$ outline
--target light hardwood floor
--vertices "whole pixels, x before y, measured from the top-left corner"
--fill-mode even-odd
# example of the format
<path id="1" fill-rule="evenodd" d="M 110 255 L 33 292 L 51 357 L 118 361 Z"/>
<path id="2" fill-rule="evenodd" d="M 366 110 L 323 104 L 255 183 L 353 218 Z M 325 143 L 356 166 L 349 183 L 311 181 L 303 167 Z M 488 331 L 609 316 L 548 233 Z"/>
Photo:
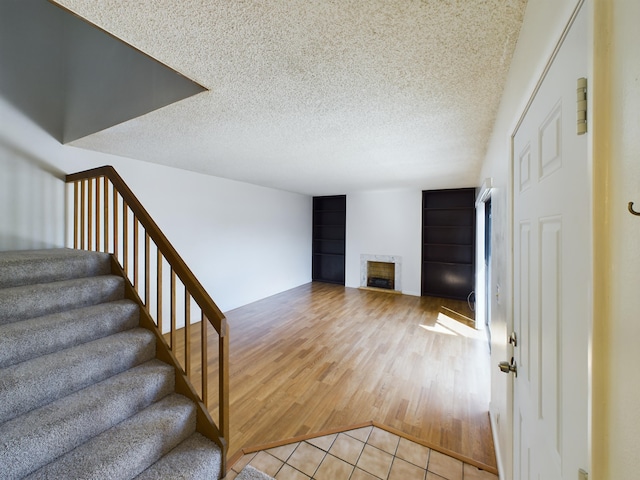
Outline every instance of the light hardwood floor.
<path id="1" fill-rule="evenodd" d="M 466 302 L 368 291 L 321 283 L 310 283 L 226 313 L 230 328 L 230 456 L 242 449 L 373 421 L 425 442 L 492 467 L 496 465 L 488 414 L 490 385 L 488 346 L 484 334 L 466 325 L 456 313 L 472 317 Z M 217 383 L 217 371 L 213 363 L 208 376 L 210 385 Z M 211 352 L 215 351 L 217 340 L 211 335 L 208 344 Z M 215 416 L 217 407 L 213 393 L 209 408 Z M 199 341 L 193 334 L 192 349 L 198 350 Z"/>

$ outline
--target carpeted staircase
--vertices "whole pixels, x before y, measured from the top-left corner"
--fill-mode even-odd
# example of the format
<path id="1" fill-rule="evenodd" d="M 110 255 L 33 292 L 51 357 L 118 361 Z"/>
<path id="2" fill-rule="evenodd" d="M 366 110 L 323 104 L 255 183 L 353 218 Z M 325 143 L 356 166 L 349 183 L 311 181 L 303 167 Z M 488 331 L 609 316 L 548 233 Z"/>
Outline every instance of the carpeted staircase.
<path id="1" fill-rule="evenodd" d="M 0 252 L 0 479 L 213 479 L 219 477 L 221 457 L 217 445 L 195 432 L 196 407 L 189 399 L 174 392 L 175 373 L 172 367 L 156 359 L 155 334 L 138 326 L 138 305 L 124 298 L 124 279 L 110 274 L 110 257 L 105 254 L 63 249 L 38 251 Z"/>

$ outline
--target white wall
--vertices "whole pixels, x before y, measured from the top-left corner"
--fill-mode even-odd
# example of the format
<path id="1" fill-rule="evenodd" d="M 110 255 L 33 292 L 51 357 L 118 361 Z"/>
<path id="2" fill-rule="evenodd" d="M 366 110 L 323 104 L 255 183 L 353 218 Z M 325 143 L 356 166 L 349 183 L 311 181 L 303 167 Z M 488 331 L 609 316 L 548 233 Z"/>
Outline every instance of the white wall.
<path id="1" fill-rule="evenodd" d="M 18 141 L 13 134 L 16 110 L 25 112 L 32 120 L 26 123 L 34 124 L 34 129 L 40 132 L 47 131 L 50 136 L 62 139 L 64 96 L 64 67 L 62 43 L 62 18 L 57 14 L 59 9 L 45 2 L 26 1 L 22 2 L 0 2 L 0 250 L 64 247 L 65 240 L 64 205 L 65 199 L 62 168 L 33 153 L 28 136 Z M 24 123 L 24 116 L 18 115 L 18 123 Z"/>
<path id="2" fill-rule="evenodd" d="M 383 255 L 397 255 L 402 257 L 402 275 L 401 282 L 403 294 L 420 295 L 421 265 L 421 216 L 422 192 L 413 190 L 391 190 L 385 191 L 356 192 L 347 194 L 346 229 L 346 286 L 356 288 L 360 286 L 360 254 Z"/>
<path id="3" fill-rule="evenodd" d="M 64 176 L 61 171 L 23 152 L 7 142 L 0 134 L 0 251 L 5 250 L 34 249 L 63 247 L 65 242 L 65 227 L 63 215 L 65 203 L 65 194 L 62 180 Z"/>
<path id="4" fill-rule="evenodd" d="M 578 0 L 558 0 L 554 1 L 529 1 L 498 112 L 492 136 L 489 142 L 481 173 L 478 179 L 479 186 L 485 178 L 493 178 L 492 203 L 492 238 L 491 333 L 492 343 L 491 364 L 496 366 L 499 361 L 507 360 L 511 355 L 507 350 L 507 339 L 512 322 L 511 256 L 512 248 L 511 242 L 510 165 L 510 137 L 560 36 L 576 5 Z M 512 393 L 512 378 L 492 367 L 490 408 L 497 451 L 498 466 L 503 478 L 509 478 L 512 467 L 512 442 L 511 411 L 509 407 L 509 400 Z"/>
<path id="5" fill-rule="evenodd" d="M 0 97 L 0 158 L 2 197 L 0 224 L 0 250 L 63 246 L 65 242 L 65 211 L 63 175 L 105 164 L 113 165 L 138 197 L 221 309 L 225 311 L 308 282 L 311 276 L 311 197 L 251 185 L 61 145 L 61 144 L 4 99 Z"/>
<path id="6" fill-rule="evenodd" d="M 311 281 L 311 197 L 252 185 L 163 166 L 121 159 L 112 163 L 210 294 L 221 310 L 226 311 Z"/>

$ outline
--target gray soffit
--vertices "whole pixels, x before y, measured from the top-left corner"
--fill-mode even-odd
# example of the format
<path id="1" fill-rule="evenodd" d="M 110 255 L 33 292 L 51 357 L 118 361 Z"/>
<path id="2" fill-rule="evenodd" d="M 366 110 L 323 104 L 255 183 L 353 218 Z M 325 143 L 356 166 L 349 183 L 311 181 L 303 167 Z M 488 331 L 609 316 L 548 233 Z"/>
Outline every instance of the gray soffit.
<path id="1" fill-rule="evenodd" d="M 258 1 L 232 0 L 55 0 L 60 5 L 203 86 L 205 92 L 71 142 L 75 146 L 275 188 L 315 195 L 345 193 L 361 190 L 408 188 L 449 188 L 475 185 L 493 126 L 527 0 L 264 0 Z"/>
<path id="2" fill-rule="evenodd" d="M 31 118 L 59 141 L 66 143 L 105 129 L 204 91 L 203 87 L 78 17 L 44 0 L 8 0 L 0 2 L 0 94 Z"/>

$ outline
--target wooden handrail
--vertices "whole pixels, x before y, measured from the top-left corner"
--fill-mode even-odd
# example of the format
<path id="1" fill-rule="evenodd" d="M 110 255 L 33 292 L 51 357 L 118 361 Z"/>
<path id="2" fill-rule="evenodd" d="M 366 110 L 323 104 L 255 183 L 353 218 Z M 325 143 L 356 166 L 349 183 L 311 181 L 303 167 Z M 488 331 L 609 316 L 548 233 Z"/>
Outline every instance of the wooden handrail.
<path id="1" fill-rule="evenodd" d="M 218 333 L 222 336 L 226 335 L 226 322 L 222 322 L 225 318 L 223 314 L 194 275 L 158 226 L 120 176 L 112 166 L 104 166 L 72 174 L 66 176 L 66 182 L 68 183 L 100 177 L 107 177 L 115 187 L 120 195 L 149 234 L 151 238 L 188 289 Z"/>
<path id="2" fill-rule="evenodd" d="M 108 251 L 112 244 L 115 269 L 129 279 L 128 296 L 138 302 L 143 309 L 144 325 L 155 330 L 159 348 L 163 350 L 162 359 L 175 365 L 180 373 L 180 391 L 193 398 L 199 407 L 198 422 L 206 423 L 202 431 L 222 447 L 222 476 L 225 472 L 229 433 L 229 413 L 228 328 L 226 318 L 138 199 L 112 166 L 103 166 L 66 176 L 66 182 L 74 185 L 73 191 L 74 197 L 74 247 L 87 250 Z M 218 426 L 213 423 L 208 411 L 208 386 L 207 325 L 211 325 L 218 333 Z M 195 301 L 201 312 L 201 377 L 201 395 L 191 384 L 192 373 L 191 328 L 191 300 Z M 184 287 L 184 367 L 176 357 L 175 350 L 178 341 L 176 319 L 177 312 L 176 277 Z M 162 264 L 165 260 L 169 266 L 170 288 L 170 321 L 163 323 L 163 273 Z M 157 250 L 156 269 L 157 285 L 152 286 L 150 267 L 150 245 L 153 241 Z M 152 318 L 150 292 L 154 287 L 156 295 L 156 320 Z M 144 229 L 144 255 L 139 254 L 139 223 Z M 122 230 L 119 229 L 119 196 L 122 200 Z M 112 211 L 109 210 L 109 181 L 112 187 Z M 131 259 L 129 241 L 130 235 L 134 244 Z M 139 261 L 143 261 L 143 275 L 139 275 Z M 141 292 L 140 277 L 143 278 L 145 292 Z M 122 265 L 116 258 L 122 250 Z M 129 220 L 131 216 L 133 232 L 129 232 Z M 129 272 L 129 263 L 133 261 L 133 271 Z M 117 241 L 122 232 L 122 245 Z M 164 335 L 164 328 L 168 328 L 168 335 Z M 102 192 L 100 182 L 104 183 Z"/>

